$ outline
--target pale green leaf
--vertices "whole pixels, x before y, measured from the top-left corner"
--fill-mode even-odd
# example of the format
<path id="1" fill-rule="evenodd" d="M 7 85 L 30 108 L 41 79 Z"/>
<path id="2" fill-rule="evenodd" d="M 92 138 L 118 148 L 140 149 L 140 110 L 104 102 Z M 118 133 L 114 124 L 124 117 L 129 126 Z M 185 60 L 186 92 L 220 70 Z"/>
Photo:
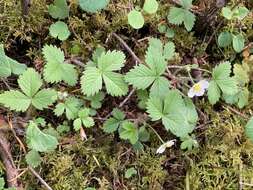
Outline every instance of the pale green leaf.
<path id="1" fill-rule="evenodd" d="M 184 17 L 184 25 L 187 31 L 191 31 L 194 25 L 196 19 L 195 15 L 191 12 L 187 10 L 185 10 Z"/>
<path id="2" fill-rule="evenodd" d="M 87 67 L 83 74 L 83 75 L 81 79 L 82 92 L 87 95 L 90 96 L 91 96 L 99 92 L 102 88 L 102 76 L 100 70 L 95 67 Z"/>
<path id="3" fill-rule="evenodd" d="M 153 14 L 157 12 L 159 4 L 158 3 L 156 0 L 145 0 L 143 8 L 144 11 L 150 14 Z"/>
<path id="4" fill-rule="evenodd" d="M 105 83 L 106 89 L 108 93 L 109 94 L 113 96 L 119 96 L 126 95 L 128 91 L 128 86 L 125 82 L 123 77 L 124 76 L 118 73 L 111 72 L 107 72 L 103 74 L 103 79 Z"/>
<path id="5" fill-rule="evenodd" d="M 174 57 L 175 51 L 175 46 L 173 42 L 169 42 L 165 44 L 164 49 L 164 56 L 166 60 L 170 60 Z"/>
<path id="6" fill-rule="evenodd" d="M 159 77 L 157 78 L 156 78 L 153 84 L 150 89 L 150 94 L 151 96 L 155 96 L 163 98 L 163 97 L 167 96 L 167 93 L 168 95 L 170 85 L 168 79 L 164 77 Z"/>
<path id="7" fill-rule="evenodd" d="M 140 89 L 145 89 L 149 87 L 154 81 L 156 78 L 156 73 L 155 73 L 150 69 L 146 66 L 142 64 L 136 66 L 127 73 L 125 77 L 126 82 L 127 82 L 135 87 L 135 88 Z"/>
<path id="8" fill-rule="evenodd" d="M 30 122 L 30 123 L 27 128 L 26 133 L 26 138 L 28 147 L 33 150 L 40 152 L 46 152 L 54 150 L 57 147 L 58 143 L 57 138 L 56 138 L 53 136 L 43 133 L 34 122 Z"/>
<path id="9" fill-rule="evenodd" d="M 144 18 L 141 12 L 138 11 L 134 9 L 135 10 L 130 11 L 128 14 L 128 22 L 130 25 L 131 26 L 135 29 L 139 29 L 143 27 L 144 23 Z"/>
<path id="10" fill-rule="evenodd" d="M 225 32 L 220 33 L 218 37 L 218 45 L 221 47 L 227 47 L 232 44 L 232 36 L 230 32 L 225 31 Z"/>
<path id="11" fill-rule="evenodd" d="M 50 34 L 52 37 L 57 38 L 62 41 L 66 40 L 69 37 L 70 33 L 70 32 L 67 25 L 63 22 L 61 21 L 57 21 L 57 22 L 51 25 L 49 29 L 50 33 Z"/>
<path id="12" fill-rule="evenodd" d="M 19 86 L 21 89 L 27 96 L 32 98 L 38 91 L 42 85 L 42 81 L 40 76 L 34 69 L 30 68 L 29 68 L 19 77 L 18 82 Z"/>
<path id="13" fill-rule="evenodd" d="M 221 92 L 218 86 L 215 82 L 216 81 L 210 81 L 208 89 L 208 94 L 207 92 L 208 96 L 208 99 L 211 104 L 215 104 L 220 99 L 221 93 Z"/>
<path id="14" fill-rule="evenodd" d="M 253 117 L 251 117 L 247 123 L 245 127 L 245 133 L 248 138 L 249 138 L 252 143 L 253 143 Z"/>
<path id="15" fill-rule="evenodd" d="M 226 19 L 231 20 L 233 15 L 233 14 L 232 10 L 228 7 L 223 7 L 222 10 L 222 14 Z"/>
<path id="16" fill-rule="evenodd" d="M 241 34 L 236 34 L 238 35 L 233 35 L 233 39 L 232 41 L 234 50 L 238 53 L 239 53 L 243 50 L 245 42 L 244 36 Z"/>
<path id="17" fill-rule="evenodd" d="M 124 174 L 125 178 L 127 178 L 128 179 L 137 174 L 137 172 L 134 167 L 130 167 L 132 168 L 128 168 L 125 172 L 125 176 Z"/>
<path id="18" fill-rule="evenodd" d="M 66 0 L 54 0 L 54 3 L 49 5 L 48 10 L 49 13 L 53 18 L 58 19 L 64 19 L 69 16 L 69 10 Z"/>
<path id="19" fill-rule="evenodd" d="M 53 104 L 56 101 L 57 97 L 57 92 L 55 90 L 49 89 L 43 89 L 37 93 L 32 99 L 32 105 L 36 108 L 40 110 L 45 109 L 43 108 L 48 108 L 48 106 Z"/>
<path id="20" fill-rule="evenodd" d="M 81 6 L 82 10 L 92 13 L 94 13 L 101 10 L 102 9 L 103 9 L 108 5 L 109 1 L 110 0 L 79 0 L 80 8 Z"/>
<path id="21" fill-rule="evenodd" d="M 153 122 L 154 121 L 160 120 L 163 116 L 163 104 L 160 98 L 156 97 L 150 97 L 147 103 L 147 112 L 151 118 Z"/>
<path id="22" fill-rule="evenodd" d="M 46 64 L 43 72 L 45 80 L 50 83 L 56 83 L 62 81 L 66 82 L 68 85 L 73 86 L 77 83 L 77 76 L 78 78 L 77 72 L 74 66 L 70 64 L 64 63 L 64 53 L 58 48 L 54 46 L 49 46 L 47 45 L 43 47 L 43 53 L 44 57 L 47 62 L 47 64 Z"/>
<path id="23" fill-rule="evenodd" d="M 34 150 L 32 150 L 28 152 L 25 157 L 27 164 L 28 164 L 34 168 L 40 165 L 40 164 L 42 160 L 38 152 Z"/>
<path id="24" fill-rule="evenodd" d="M 115 51 L 110 51 L 104 52 L 99 56 L 97 60 L 98 68 L 103 72 L 109 71 L 113 71 L 120 70 L 124 65 L 125 60 L 125 56 L 123 52 L 113 50 Z"/>
<path id="25" fill-rule="evenodd" d="M 129 140 L 131 144 L 135 144 L 138 140 L 138 130 L 136 126 L 131 122 L 125 121 L 127 122 L 123 122 L 121 130 L 119 136 L 120 134 L 120 138 L 125 140 Z"/>
<path id="26" fill-rule="evenodd" d="M 18 111 L 22 111 L 23 112 L 27 110 L 31 103 L 31 98 L 30 98 L 26 96 L 22 93 L 16 90 L 12 90 L 8 91 L 3 92 L 5 93 L 0 94 L 0 103 L 12 110 Z"/>

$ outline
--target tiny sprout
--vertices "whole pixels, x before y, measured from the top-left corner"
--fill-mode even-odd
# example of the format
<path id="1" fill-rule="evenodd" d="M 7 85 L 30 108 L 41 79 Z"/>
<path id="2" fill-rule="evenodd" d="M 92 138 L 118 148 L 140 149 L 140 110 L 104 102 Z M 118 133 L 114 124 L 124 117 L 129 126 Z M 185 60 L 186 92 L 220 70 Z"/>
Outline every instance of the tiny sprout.
<path id="1" fill-rule="evenodd" d="M 188 97 L 193 98 L 195 96 L 203 96 L 205 92 L 205 91 L 208 87 L 209 86 L 209 82 L 206 80 L 202 80 L 192 86 L 189 91 L 188 93 Z"/>
<path id="2" fill-rule="evenodd" d="M 177 139 L 173 139 L 173 140 L 168 141 L 163 144 L 157 149 L 156 153 L 158 154 L 162 154 L 166 149 L 166 148 L 170 148 L 171 147 L 175 144 L 176 140 Z"/>

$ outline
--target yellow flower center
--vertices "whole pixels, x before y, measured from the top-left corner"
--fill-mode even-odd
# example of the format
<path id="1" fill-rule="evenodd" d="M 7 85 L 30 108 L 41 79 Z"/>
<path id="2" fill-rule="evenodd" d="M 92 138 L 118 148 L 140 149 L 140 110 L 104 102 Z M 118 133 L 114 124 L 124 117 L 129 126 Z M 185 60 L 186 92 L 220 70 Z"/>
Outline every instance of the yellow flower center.
<path id="1" fill-rule="evenodd" d="M 196 92 L 200 92 L 202 88 L 201 89 L 201 85 L 197 83 L 197 85 L 196 83 L 193 87 L 193 90 Z"/>

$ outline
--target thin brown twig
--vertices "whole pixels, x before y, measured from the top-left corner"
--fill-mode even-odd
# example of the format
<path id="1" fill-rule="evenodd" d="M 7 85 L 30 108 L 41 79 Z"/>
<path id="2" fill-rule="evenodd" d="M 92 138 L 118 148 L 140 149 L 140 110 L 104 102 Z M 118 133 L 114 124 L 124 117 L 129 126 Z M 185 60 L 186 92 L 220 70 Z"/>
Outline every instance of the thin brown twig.
<path id="1" fill-rule="evenodd" d="M 112 37 L 113 35 L 122 45 L 129 53 L 137 63 L 142 63 L 142 62 L 136 55 L 132 50 L 120 36 L 115 33 L 112 33 Z"/>
<path id="2" fill-rule="evenodd" d="M 44 180 L 33 168 L 29 166 L 28 168 L 34 176 L 36 176 L 40 182 L 44 185 L 47 190 L 53 190 Z"/>
<path id="3" fill-rule="evenodd" d="M 237 114 L 243 118 L 243 119 L 247 120 L 250 118 L 248 116 L 235 109 L 228 105 L 223 105 L 223 108 L 226 109 L 227 109 Z"/>

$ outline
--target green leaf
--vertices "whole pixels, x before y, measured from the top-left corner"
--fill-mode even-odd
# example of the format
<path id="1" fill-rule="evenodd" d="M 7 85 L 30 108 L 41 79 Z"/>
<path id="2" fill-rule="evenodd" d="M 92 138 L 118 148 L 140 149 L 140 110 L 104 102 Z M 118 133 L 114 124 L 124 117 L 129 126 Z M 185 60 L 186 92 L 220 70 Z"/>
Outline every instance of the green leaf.
<path id="1" fill-rule="evenodd" d="M 232 10 L 228 7 L 223 7 L 222 10 L 222 14 L 226 19 L 231 20 L 233 15 L 233 14 Z"/>
<path id="2" fill-rule="evenodd" d="M 8 91 L 3 92 L 5 93 L 0 94 L 0 103 L 12 110 L 18 111 L 22 111 L 23 112 L 27 110 L 31 103 L 31 99 L 30 98 L 26 96 L 22 93 L 16 90 L 12 90 Z"/>
<path id="3" fill-rule="evenodd" d="M 118 73 L 111 72 L 107 72 L 103 74 L 103 79 L 105 83 L 106 89 L 109 94 L 113 96 L 119 96 L 126 95 L 128 91 L 128 85 L 125 83 L 123 75 L 122 75 Z"/>
<path id="4" fill-rule="evenodd" d="M 79 118 L 78 118 L 74 120 L 73 124 L 75 131 L 77 131 L 81 129 L 82 125 L 82 120 Z"/>
<path id="5" fill-rule="evenodd" d="M 131 26 L 135 29 L 139 29 L 143 27 L 144 23 L 144 18 L 141 12 L 138 11 L 134 9 L 135 10 L 130 11 L 128 14 L 128 22 L 130 25 Z"/>
<path id="6" fill-rule="evenodd" d="M 120 132 L 120 138 L 125 140 L 129 140 L 131 144 L 135 144 L 138 140 L 138 131 L 137 127 L 132 123 L 127 121 L 122 123 L 122 128 Z"/>
<path id="7" fill-rule="evenodd" d="M 0 189 L 3 190 L 5 185 L 5 181 L 3 177 L 1 177 L 0 180 Z"/>
<path id="8" fill-rule="evenodd" d="M 233 47 L 236 52 L 239 53 L 243 50 L 245 41 L 244 36 L 241 34 L 237 34 L 239 35 L 233 35 L 233 41 L 232 39 L 233 43 Z"/>
<path id="9" fill-rule="evenodd" d="M 227 46 L 231 45 L 232 41 L 232 36 L 230 32 L 225 31 L 225 32 L 220 33 L 219 37 L 218 38 L 218 45 L 221 47 L 229 47 Z"/>
<path id="10" fill-rule="evenodd" d="M 29 68 L 20 76 L 18 80 L 18 84 L 22 91 L 29 97 L 33 97 L 38 91 L 42 85 L 42 81 L 40 76 L 34 69 L 30 68 Z"/>
<path id="11" fill-rule="evenodd" d="M 136 66 L 127 73 L 125 77 L 126 82 L 127 82 L 131 85 L 138 89 L 145 89 L 149 87 L 154 81 L 156 78 L 156 73 L 155 73 L 150 69 L 146 66 L 141 64 L 141 65 Z"/>
<path id="12" fill-rule="evenodd" d="M 180 5 L 185 9 L 190 9 L 192 6 L 192 0 L 180 0 Z"/>
<path id="13" fill-rule="evenodd" d="M 113 117 L 117 119 L 118 120 L 119 120 L 123 121 L 125 117 L 125 113 L 118 109 L 119 108 L 114 108 L 112 112 Z"/>
<path id="14" fill-rule="evenodd" d="M 102 76 L 100 70 L 95 67 L 87 67 L 83 74 L 83 75 L 81 79 L 82 92 L 87 95 L 90 96 L 92 96 L 99 92 L 102 88 Z"/>
<path id="15" fill-rule="evenodd" d="M 63 22 L 61 21 L 57 21 L 57 22 L 51 25 L 49 29 L 50 33 L 51 36 L 55 38 L 57 38 L 62 41 L 66 40 L 70 35 L 70 32 L 67 25 Z"/>
<path id="16" fill-rule="evenodd" d="M 249 92 L 247 88 L 245 88 L 241 91 L 240 92 L 239 94 L 238 107 L 241 109 L 247 105 L 248 105 L 249 96 Z"/>
<path id="17" fill-rule="evenodd" d="M 221 96 L 221 92 L 218 86 L 215 82 L 216 81 L 210 81 L 208 89 L 208 98 L 209 102 L 213 105 L 213 104 L 217 103 Z"/>
<path id="18" fill-rule="evenodd" d="M 227 94 L 230 95 L 237 93 L 238 89 L 237 83 L 235 79 L 231 77 L 230 78 L 231 68 L 231 63 L 229 62 L 224 62 L 215 67 L 213 71 L 212 75 L 214 79 L 214 80 L 221 90 L 222 92 Z"/>
<path id="19" fill-rule="evenodd" d="M 160 98 L 156 97 L 150 97 L 150 98 L 147 103 L 147 111 L 152 120 L 152 121 L 156 121 L 161 119 L 163 116 L 163 107 L 162 100 Z"/>
<path id="20" fill-rule="evenodd" d="M 175 51 L 175 46 L 173 42 L 169 42 L 165 44 L 164 49 L 164 56 L 166 60 L 170 60 L 174 57 Z"/>
<path id="21" fill-rule="evenodd" d="M 50 83 L 56 83 L 62 81 L 66 82 L 68 85 L 73 86 L 77 83 L 77 76 L 78 78 L 77 72 L 74 66 L 70 64 L 64 63 L 64 53 L 58 48 L 54 46 L 50 45 L 45 45 L 43 48 L 43 53 L 44 57 L 47 62 L 46 64 L 43 72 L 45 80 Z"/>
<path id="22" fill-rule="evenodd" d="M 7 77 L 11 75 L 11 73 L 19 75 L 23 73 L 26 69 L 28 67 L 24 64 L 21 64 L 5 55 L 4 48 L 3 44 L 0 44 L 0 77 Z"/>
<path id="23" fill-rule="evenodd" d="M 150 135 L 148 131 L 145 126 L 141 126 L 143 127 L 140 127 L 139 132 L 139 138 L 138 136 L 139 140 L 139 141 L 144 142 L 145 142 L 149 141 L 150 137 Z"/>
<path id="24" fill-rule="evenodd" d="M 243 20 L 250 12 L 247 8 L 243 6 L 243 7 L 240 6 L 237 10 L 235 16 L 237 18 L 240 20 Z"/>
<path id="25" fill-rule="evenodd" d="M 48 106 L 53 104 L 57 99 L 57 92 L 55 90 L 49 89 L 43 89 L 37 93 L 32 99 L 32 105 L 36 108 L 40 110 L 44 110 L 43 109 L 48 107 Z"/>
<path id="26" fill-rule="evenodd" d="M 118 51 L 109 51 L 105 53 L 104 52 L 97 58 L 98 64 L 97 62 L 97 67 L 93 66 L 86 67 L 86 69 L 83 74 L 81 81 L 82 91 L 85 95 L 92 96 L 97 93 L 102 89 L 102 82 L 104 81 L 106 89 L 109 94 L 113 96 L 120 96 L 125 95 L 128 91 L 128 87 L 124 80 L 122 75 L 118 73 L 112 72 L 120 69 L 124 66 L 125 56 L 122 52 Z"/>
<path id="27" fill-rule="evenodd" d="M 132 168 L 128 168 L 125 172 L 125 176 L 124 174 L 125 178 L 127 178 L 128 179 L 137 174 L 137 172 L 135 168 L 134 167 L 130 167 Z"/>
<path id="28" fill-rule="evenodd" d="M 43 133 L 37 126 L 34 122 L 30 122 L 30 123 L 27 128 L 26 133 L 26 138 L 28 146 L 31 149 L 40 152 L 46 152 L 54 150 L 57 147 L 58 143 L 57 138 L 56 138 L 53 136 Z"/>
<path id="29" fill-rule="evenodd" d="M 82 93 L 88 95 L 88 96 L 92 96 L 99 92 L 102 88 L 102 77 L 101 73 L 99 69 L 95 67 L 87 67 L 83 74 L 83 75 L 81 79 Z"/>
<path id="30" fill-rule="evenodd" d="M 180 139 L 183 141 L 180 146 L 181 149 L 183 150 L 187 149 L 188 150 L 192 150 L 193 148 L 197 148 L 199 146 L 197 141 L 193 135 L 192 136 L 194 137 L 190 137 L 190 136 Z"/>
<path id="31" fill-rule="evenodd" d="M 53 18 L 58 19 L 64 19 L 69 16 L 69 10 L 66 0 L 54 0 L 54 3 L 49 5 L 48 12 L 49 10 L 49 13 Z"/>
<path id="32" fill-rule="evenodd" d="M 153 14 L 157 12 L 159 4 L 158 3 L 156 0 L 145 0 L 143 8 L 144 11 L 150 14 Z"/>
<path id="33" fill-rule="evenodd" d="M 247 123 L 245 127 L 245 133 L 248 138 L 249 138 L 252 143 L 253 143 L 253 117 L 251 117 Z"/>
<path id="34" fill-rule="evenodd" d="M 117 131 L 117 130 L 121 123 L 122 122 L 118 120 L 112 117 L 108 119 L 104 122 L 103 129 L 103 131 L 107 133 L 113 133 L 113 132 Z"/>
<path id="35" fill-rule="evenodd" d="M 68 97 L 64 103 L 60 103 L 56 105 L 56 107 L 54 111 L 55 115 L 60 116 L 65 112 L 66 112 L 66 116 L 68 120 L 70 120 L 74 119 L 78 116 L 78 112 L 81 106 L 81 102 L 77 98 L 69 97 L 69 99 Z"/>
<path id="36" fill-rule="evenodd" d="M 157 96 L 162 98 L 166 96 L 169 91 L 169 89 L 170 85 L 168 79 L 164 77 L 159 77 L 157 78 L 156 78 L 150 90 L 150 95 L 153 96 Z"/>
<path id="37" fill-rule="evenodd" d="M 86 108 L 83 109 L 82 109 L 78 112 L 78 116 L 81 121 L 81 123 L 84 127 L 89 128 L 93 126 L 94 126 L 94 121 L 92 117 L 89 117 L 90 113 L 90 109 Z M 77 130 L 76 127 L 75 129 Z M 79 121 L 78 122 L 79 124 Z"/>
<path id="38" fill-rule="evenodd" d="M 145 109 L 147 105 L 146 105 L 149 98 L 149 95 L 147 90 L 137 90 L 137 95 L 139 103 L 138 101 L 138 107 L 142 109 Z"/>
<path id="39" fill-rule="evenodd" d="M 105 8 L 109 3 L 109 0 L 79 0 L 80 8 L 81 6 L 82 10 L 92 13 L 94 13 L 100 10 Z"/>
<path id="40" fill-rule="evenodd" d="M 42 160 L 38 152 L 34 150 L 32 150 L 28 152 L 25 157 L 27 164 L 28 164 L 34 168 L 40 165 L 40 164 Z"/>
<path id="41" fill-rule="evenodd" d="M 188 100 L 184 102 L 180 94 L 177 90 L 170 90 L 164 100 L 159 99 L 161 98 L 155 97 L 150 97 L 150 98 L 147 104 L 147 111 L 152 120 L 154 121 L 162 119 L 162 122 L 166 129 L 171 131 L 172 133 L 178 137 L 183 137 L 188 135 L 189 132 L 190 134 L 195 126 L 195 125 L 198 118 L 196 113 L 195 106 Z"/>
<path id="42" fill-rule="evenodd" d="M 105 95 L 103 92 L 100 92 L 92 96 L 86 97 L 86 99 L 90 101 L 90 104 L 92 108 L 97 109 L 101 108 L 102 104 L 101 100 L 102 101 L 104 99 Z"/>
<path id="43" fill-rule="evenodd" d="M 196 16 L 188 10 L 186 9 L 174 7 L 171 7 L 168 15 L 168 19 L 171 24 L 180 25 L 184 23 L 184 25 L 187 31 L 191 31 L 194 25 L 196 18 L 195 18 Z"/>
<path id="44" fill-rule="evenodd" d="M 234 63 L 233 68 L 234 77 L 239 84 L 239 85 L 243 86 L 248 83 L 250 79 L 249 78 L 249 69 L 247 64 L 235 64 Z"/>
<path id="45" fill-rule="evenodd" d="M 101 72 L 114 71 L 120 70 L 124 65 L 125 60 L 125 56 L 123 52 L 119 51 L 106 51 L 108 52 L 104 52 L 98 57 L 97 61 L 98 67 L 101 71 Z"/>

